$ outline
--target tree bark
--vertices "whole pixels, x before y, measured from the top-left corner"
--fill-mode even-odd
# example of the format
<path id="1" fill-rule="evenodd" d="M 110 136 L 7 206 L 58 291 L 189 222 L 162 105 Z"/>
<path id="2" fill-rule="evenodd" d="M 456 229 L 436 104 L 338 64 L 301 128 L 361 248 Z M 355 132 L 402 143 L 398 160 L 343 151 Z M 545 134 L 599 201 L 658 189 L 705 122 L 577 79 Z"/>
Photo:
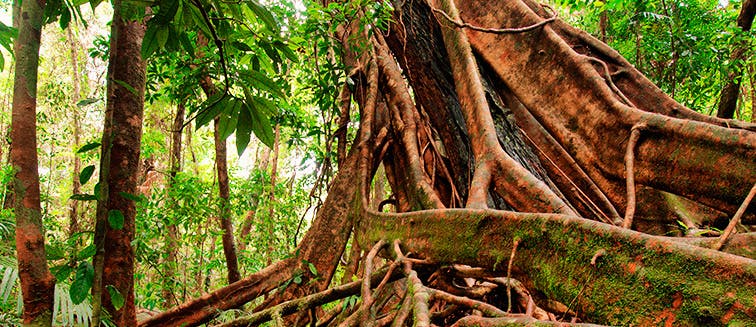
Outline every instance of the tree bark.
<path id="1" fill-rule="evenodd" d="M 99 325 L 102 307 L 109 312 L 112 322 L 119 326 L 136 326 L 136 317 L 134 301 L 134 251 L 132 244 L 135 232 L 135 201 L 141 142 L 146 70 L 146 65 L 140 53 L 146 27 L 143 22 L 132 21 L 122 16 L 123 3 L 119 0 L 114 3 L 114 11 L 111 30 L 110 56 L 108 66 L 108 93 L 102 142 L 102 151 L 100 167 L 100 192 L 98 199 L 95 232 L 95 239 L 97 251 L 93 260 L 95 275 L 92 291 L 93 297 L 93 325 Z M 116 311 L 106 286 L 111 286 L 119 291 L 125 300 L 124 306 Z M 109 223 L 109 217 L 120 211 L 123 217 L 123 228 L 117 229 Z"/>
<path id="2" fill-rule="evenodd" d="M 164 251 L 168 254 L 164 263 L 162 293 L 164 301 L 162 306 L 166 309 L 178 304 L 174 290 L 176 286 L 176 272 L 178 248 L 178 227 L 175 221 L 177 217 L 171 216 L 167 226 L 167 231 Z M 171 132 L 170 177 L 169 188 L 174 186 L 177 173 L 181 172 L 182 168 L 182 133 L 184 121 L 185 109 L 185 105 L 182 100 L 177 106 Z M 171 199 L 171 205 L 176 205 L 175 200 Z"/>
<path id="3" fill-rule="evenodd" d="M 717 117 L 724 118 L 733 118 L 737 105 L 743 73 L 745 66 L 743 62 L 745 60 L 748 50 L 748 43 L 737 39 L 733 46 L 730 58 L 731 66 L 726 83 L 720 95 L 719 103 L 717 113 Z M 756 12 L 756 0 L 744 0 L 739 14 L 737 20 L 738 27 L 744 32 L 750 31 Z"/>
<path id="4" fill-rule="evenodd" d="M 228 272 L 227 277 L 228 283 L 231 284 L 237 281 L 241 278 L 238 266 L 238 261 L 236 251 L 236 245 L 234 239 L 233 226 L 229 202 L 229 181 L 227 163 L 226 157 L 227 153 L 226 140 L 221 138 L 220 132 L 218 128 L 219 120 L 217 117 L 214 121 L 215 158 L 218 178 L 218 182 L 220 206 L 219 217 L 220 226 L 223 232 L 222 239 L 224 255 Z"/>
<path id="5" fill-rule="evenodd" d="M 270 187 L 268 195 L 268 219 L 266 223 L 267 227 L 267 238 L 268 236 L 266 255 L 267 264 L 270 265 L 272 262 L 274 247 L 274 241 L 276 240 L 275 231 L 275 204 L 276 198 L 275 196 L 278 170 L 280 139 L 280 124 L 276 124 L 275 131 L 274 143 L 272 151 L 270 181 Z"/>
<path id="6" fill-rule="evenodd" d="M 16 246 L 19 276 L 24 305 L 22 321 L 25 326 L 50 326 L 52 322 L 53 299 L 55 279 L 48 269 L 45 250 L 45 237 L 40 204 L 40 193 L 36 131 L 36 100 L 38 65 L 42 21 L 45 4 L 44 0 L 22 1 L 21 6 L 14 6 L 14 16 L 18 16 L 18 37 L 15 41 L 14 50 L 16 59 L 11 124 L 11 136 L 12 142 L 10 151 L 11 163 L 16 172 L 13 184 L 16 225 Z"/>
<path id="7" fill-rule="evenodd" d="M 73 114 L 73 148 L 77 149 L 81 146 L 80 141 L 81 126 L 78 102 L 80 99 L 80 83 L 78 59 L 78 42 L 75 38 L 73 31 L 73 25 L 69 25 L 66 31 L 68 41 L 71 51 L 71 69 L 73 85 L 73 92 L 71 98 Z M 71 200 L 69 215 L 69 238 L 79 231 L 79 210 L 80 204 L 78 200 Z M 72 194 L 80 194 L 81 185 L 79 175 L 81 168 L 81 159 L 77 154 L 73 154 L 73 161 L 72 184 Z"/>

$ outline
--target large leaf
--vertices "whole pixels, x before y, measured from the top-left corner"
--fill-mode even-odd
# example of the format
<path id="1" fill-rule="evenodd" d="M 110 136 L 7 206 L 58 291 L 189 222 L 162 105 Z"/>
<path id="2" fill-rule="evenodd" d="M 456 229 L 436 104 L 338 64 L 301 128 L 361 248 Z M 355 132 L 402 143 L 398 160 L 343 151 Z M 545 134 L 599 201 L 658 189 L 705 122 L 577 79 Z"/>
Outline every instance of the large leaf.
<path id="1" fill-rule="evenodd" d="M 176 15 L 179 7 L 180 1 L 178 0 L 159 0 L 159 9 L 157 13 L 151 20 L 154 20 L 157 24 L 166 25 L 171 22 Z"/>
<path id="2" fill-rule="evenodd" d="M 97 148 L 101 146 L 101 143 L 97 142 L 92 142 L 81 147 L 77 152 L 78 153 L 83 153 Z"/>
<path id="3" fill-rule="evenodd" d="M 281 98 L 285 98 L 286 97 L 278 85 L 274 81 L 264 74 L 258 71 L 252 70 L 246 70 L 248 71 L 241 72 L 241 76 L 254 87 L 259 90 L 264 90 L 269 92 Z"/>
<path id="4" fill-rule="evenodd" d="M 228 96 L 224 93 L 217 93 L 209 98 L 200 105 L 199 113 L 197 114 L 196 121 L 196 127 L 198 128 L 205 125 L 211 121 L 227 108 L 226 107 L 228 104 Z"/>
<path id="5" fill-rule="evenodd" d="M 74 304 L 79 304 L 83 302 L 86 298 L 92 286 L 94 276 L 94 272 L 93 267 L 88 261 L 82 261 L 77 268 L 74 281 L 71 285 L 70 291 L 70 295 L 71 299 Z"/>
<path id="6" fill-rule="evenodd" d="M 230 99 L 226 109 L 220 117 L 219 124 L 219 131 L 221 139 L 225 140 L 229 136 L 236 130 L 238 118 L 242 107 L 242 101 L 236 98 Z"/>
<path id="7" fill-rule="evenodd" d="M 160 49 L 166 44 L 169 33 L 168 26 L 151 20 L 147 25 L 147 28 L 143 39 L 141 51 L 142 58 L 145 59 L 149 58 L 152 54 L 156 52 Z"/>
<path id="8" fill-rule="evenodd" d="M 260 140 L 269 147 L 273 147 L 274 139 L 273 131 L 268 116 L 259 110 L 255 104 L 254 100 L 248 88 L 244 87 L 245 97 L 245 105 L 250 113 L 251 125 L 251 129 Z"/>
<path id="9" fill-rule="evenodd" d="M 276 32 L 279 30 L 278 25 L 275 20 L 273 16 L 265 7 L 260 4 L 255 0 L 250 0 L 245 2 L 249 8 L 253 11 L 258 18 L 263 21 L 263 22 L 269 30 Z"/>
<path id="10" fill-rule="evenodd" d="M 238 155 L 241 156 L 246 149 L 250 141 L 252 130 L 253 132 L 252 125 L 253 123 L 250 111 L 247 104 L 245 102 L 240 111 L 239 116 L 237 123 L 236 130 L 236 144 Z"/>
<path id="11" fill-rule="evenodd" d="M 107 285 L 106 287 L 111 298 L 111 302 L 113 305 L 115 310 L 120 310 L 123 306 L 125 304 L 125 300 L 123 296 L 120 292 L 115 286 L 111 285 Z"/>
<path id="12" fill-rule="evenodd" d="M 95 169 L 95 165 L 90 165 L 82 169 L 82 170 L 79 176 L 79 181 L 81 185 L 85 184 L 89 181 L 93 174 Z"/>

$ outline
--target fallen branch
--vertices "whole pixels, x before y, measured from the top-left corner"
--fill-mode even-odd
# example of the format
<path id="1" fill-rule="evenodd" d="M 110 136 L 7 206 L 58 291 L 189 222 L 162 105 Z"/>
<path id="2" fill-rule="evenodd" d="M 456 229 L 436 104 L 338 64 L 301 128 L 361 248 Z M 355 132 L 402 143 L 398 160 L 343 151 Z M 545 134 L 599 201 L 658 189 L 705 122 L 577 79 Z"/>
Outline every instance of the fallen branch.
<path id="1" fill-rule="evenodd" d="M 741 205 L 716 243 L 711 247 L 715 250 L 719 250 L 727 240 L 730 235 L 734 230 L 739 223 L 742 216 L 744 214 L 750 203 L 756 194 L 756 184 L 754 184 L 750 191 Z"/>

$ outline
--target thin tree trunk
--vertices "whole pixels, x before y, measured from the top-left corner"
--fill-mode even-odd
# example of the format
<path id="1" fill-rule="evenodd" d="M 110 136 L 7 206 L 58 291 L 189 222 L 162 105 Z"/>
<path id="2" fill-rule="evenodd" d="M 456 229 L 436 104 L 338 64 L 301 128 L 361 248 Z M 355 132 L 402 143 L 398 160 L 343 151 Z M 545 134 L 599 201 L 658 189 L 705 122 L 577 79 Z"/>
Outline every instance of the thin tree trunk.
<path id="1" fill-rule="evenodd" d="M 16 170 L 16 179 L 14 183 L 14 204 L 16 219 L 16 244 L 19 276 L 24 305 L 22 321 L 25 326 L 50 326 L 52 321 L 53 299 L 55 279 L 49 271 L 46 260 L 44 232 L 41 213 L 36 132 L 36 100 L 38 61 L 42 21 L 45 4 L 44 0 L 22 1 L 21 6 L 14 6 L 14 16 L 18 14 L 18 37 L 15 41 L 14 49 L 16 61 L 11 126 L 11 163 Z"/>
<path id="2" fill-rule="evenodd" d="M 71 51 L 71 66 L 73 85 L 73 93 L 71 99 L 73 111 L 73 148 L 77 150 L 80 146 L 80 139 L 81 127 L 78 102 L 80 98 L 80 81 L 78 59 L 78 48 L 77 41 L 73 33 L 73 25 L 69 25 L 67 29 L 67 37 Z M 71 204 L 69 214 L 69 237 L 79 231 L 79 210 L 80 204 L 78 200 L 71 200 Z M 79 156 L 74 153 L 73 160 L 72 185 L 72 194 L 80 194 L 81 184 L 79 178 L 79 173 L 81 170 L 81 161 Z"/>
<path id="3" fill-rule="evenodd" d="M 145 31 L 145 25 L 138 21 L 129 21 L 121 16 L 122 4 L 120 0 L 115 0 L 111 32 L 110 56 L 108 67 L 108 94 L 102 142 L 102 151 L 100 169 L 100 191 L 97 209 L 95 232 L 97 251 L 94 259 L 95 277 L 92 288 L 93 300 L 93 326 L 99 326 L 102 308 L 108 311 L 112 322 L 118 326 L 136 326 L 136 318 L 134 302 L 134 250 L 132 246 L 135 230 L 135 202 L 131 199 L 136 193 L 137 179 L 139 163 L 146 75 L 146 65 L 140 54 L 141 47 Z M 125 299 L 125 305 L 116 311 L 106 286 L 114 287 Z M 109 215 L 118 215 L 119 211 L 123 218 L 123 226 L 119 230 L 109 224 Z"/>
<path id="4" fill-rule="evenodd" d="M 268 239 L 267 251 L 266 256 L 268 265 L 272 264 L 273 248 L 273 243 L 275 239 L 274 219 L 275 215 L 275 195 L 277 179 L 277 174 L 280 140 L 280 126 L 278 123 L 275 128 L 275 135 L 271 161 L 271 181 L 269 193 L 268 205 L 269 209 L 267 225 Z"/>
<path id="5" fill-rule="evenodd" d="M 733 118 L 734 113 L 737 105 L 737 101 L 744 68 L 744 60 L 748 51 L 748 43 L 738 39 L 733 46 L 730 58 L 732 66 L 728 75 L 726 83 L 720 95 L 719 103 L 717 113 L 717 117 L 724 118 Z M 751 28 L 756 12 L 756 0 L 745 0 L 742 4 L 741 10 L 737 19 L 737 24 L 743 32 L 748 32 Z"/>
<path id="6" fill-rule="evenodd" d="M 221 204 L 219 215 L 220 226 L 223 232 L 222 241 L 224 249 L 223 250 L 228 271 L 228 283 L 231 284 L 237 281 L 241 278 L 239 270 L 234 238 L 233 226 L 229 204 L 229 181 L 226 155 L 227 153 L 226 140 L 221 138 L 219 127 L 219 118 L 214 119 L 214 134 L 216 158 L 216 165 L 218 177 L 219 196 Z"/>
<path id="7" fill-rule="evenodd" d="M 166 309 L 178 304 L 174 293 L 176 268 L 177 264 L 178 241 L 178 227 L 175 222 L 173 216 L 167 226 L 167 232 L 164 252 L 168 253 L 164 263 L 163 274 L 164 277 L 162 294 L 164 302 L 162 306 Z M 181 163 L 182 137 L 182 129 L 184 122 L 185 106 L 183 101 L 178 104 L 171 132 L 172 138 L 171 137 L 170 178 L 169 187 L 173 187 L 177 173 L 181 171 L 182 167 Z M 172 205 L 176 204 L 174 199 L 171 199 Z"/>

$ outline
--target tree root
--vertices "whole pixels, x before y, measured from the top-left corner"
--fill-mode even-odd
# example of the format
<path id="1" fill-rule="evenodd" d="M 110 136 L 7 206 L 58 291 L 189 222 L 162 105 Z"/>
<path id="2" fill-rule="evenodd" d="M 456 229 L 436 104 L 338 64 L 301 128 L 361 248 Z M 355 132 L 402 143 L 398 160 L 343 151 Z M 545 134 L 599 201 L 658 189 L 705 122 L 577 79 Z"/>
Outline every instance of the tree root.
<path id="1" fill-rule="evenodd" d="M 651 323 L 663 312 L 671 312 L 675 317 L 675 323 L 696 324 L 709 320 L 726 322 L 749 321 L 756 318 L 756 305 L 752 300 L 756 293 L 756 262 L 749 259 L 672 241 L 668 238 L 652 236 L 580 218 L 559 215 L 518 213 L 489 210 L 448 209 L 398 214 L 368 213 L 368 217 L 360 227 L 360 242 L 371 242 L 376 238 L 391 240 L 402 239 L 405 247 L 414 253 L 421 253 L 434 262 L 465 264 L 495 270 L 500 269 L 511 249 L 504 240 L 520 237 L 521 241 L 514 263 L 519 273 L 528 277 L 536 288 L 551 298 L 569 303 L 571 307 L 597 322 L 622 325 Z M 686 300 L 670 309 L 671 299 L 680 293 Z M 635 305 L 628 307 L 611 306 L 615 301 L 632 301 Z M 589 265 L 593 255 L 602 248 L 606 254 L 595 259 L 596 265 Z M 447 248 L 447 244 L 460 245 Z"/>

